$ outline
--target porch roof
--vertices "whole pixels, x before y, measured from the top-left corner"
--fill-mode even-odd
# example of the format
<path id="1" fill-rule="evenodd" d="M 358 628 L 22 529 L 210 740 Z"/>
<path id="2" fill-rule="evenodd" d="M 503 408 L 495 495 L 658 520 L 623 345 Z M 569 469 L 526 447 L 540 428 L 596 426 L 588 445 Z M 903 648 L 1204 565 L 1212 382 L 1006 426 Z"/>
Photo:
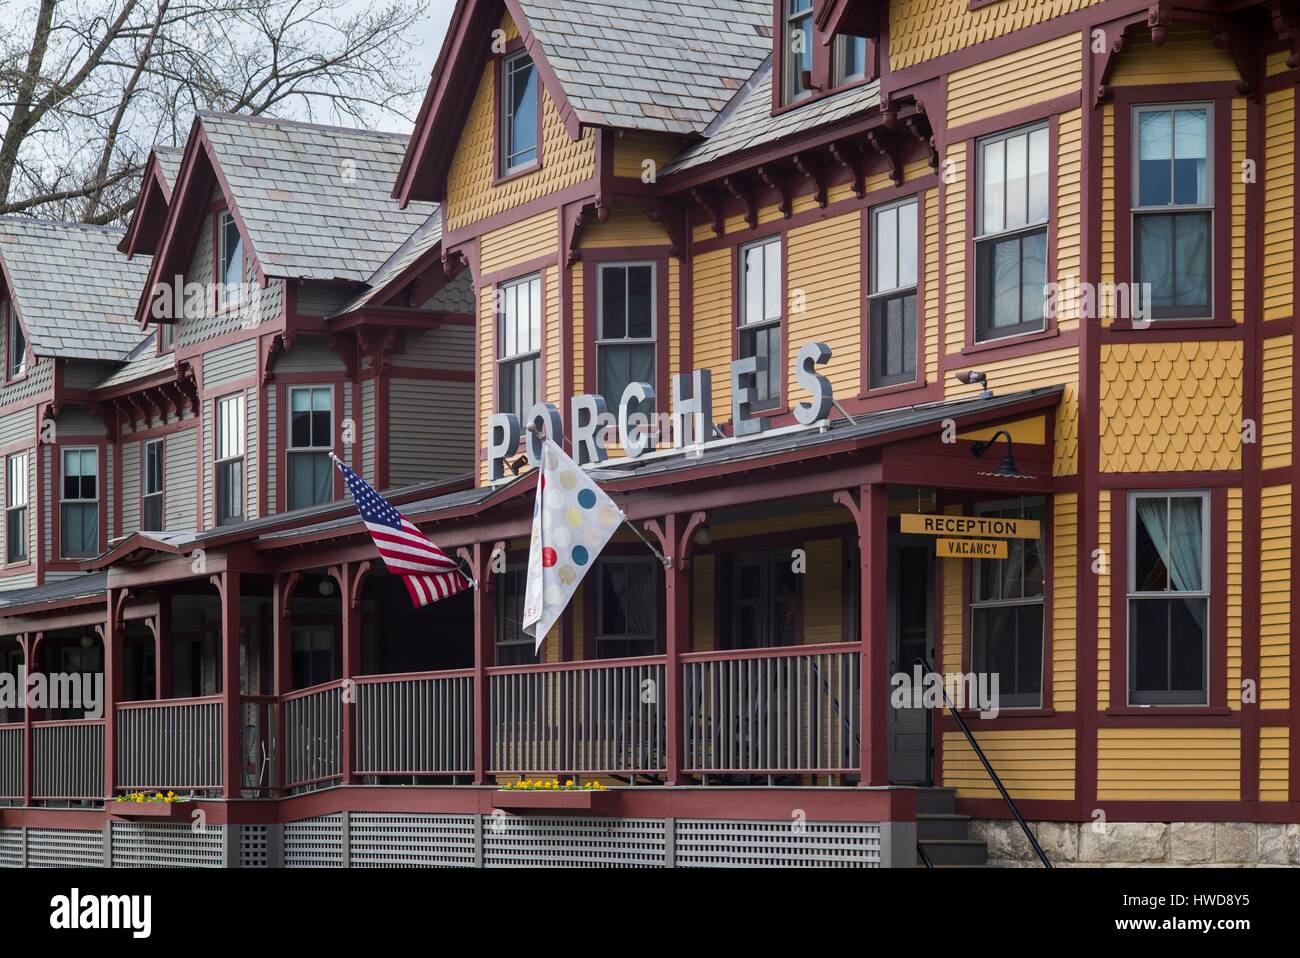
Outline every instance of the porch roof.
<path id="1" fill-rule="evenodd" d="M 90 572 L 76 575 L 70 578 L 29 588 L 0 592 L 0 611 L 48 603 L 61 603 L 76 599 L 90 597 L 103 593 L 106 588 L 107 572 Z"/>

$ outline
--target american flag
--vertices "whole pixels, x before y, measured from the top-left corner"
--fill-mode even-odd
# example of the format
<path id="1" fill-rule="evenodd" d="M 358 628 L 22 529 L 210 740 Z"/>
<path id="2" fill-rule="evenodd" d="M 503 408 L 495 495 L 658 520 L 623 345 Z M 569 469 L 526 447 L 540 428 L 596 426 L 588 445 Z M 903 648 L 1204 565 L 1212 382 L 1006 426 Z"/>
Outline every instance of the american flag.
<path id="1" fill-rule="evenodd" d="M 335 459 L 370 534 L 388 569 L 402 578 L 416 607 L 421 607 L 456 594 L 470 587 L 472 582 L 459 570 L 457 561 L 435 545 L 385 499 L 344 463 Z"/>

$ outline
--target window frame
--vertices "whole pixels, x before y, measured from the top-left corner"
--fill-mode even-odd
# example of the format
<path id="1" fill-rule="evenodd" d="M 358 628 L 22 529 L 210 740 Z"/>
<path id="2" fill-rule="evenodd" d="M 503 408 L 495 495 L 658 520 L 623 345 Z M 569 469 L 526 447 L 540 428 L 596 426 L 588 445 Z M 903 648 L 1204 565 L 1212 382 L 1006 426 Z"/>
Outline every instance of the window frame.
<path id="1" fill-rule="evenodd" d="M 246 465 L 247 443 L 247 409 L 245 392 L 243 390 L 215 398 L 213 406 L 213 523 L 218 526 L 235 524 L 244 521 L 247 513 L 247 484 Z M 240 491 L 238 498 L 240 508 L 238 514 L 223 515 L 222 508 L 221 482 L 222 466 L 229 466 L 238 462 L 239 487 Z M 223 410 L 230 402 L 238 402 L 239 411 L 238 422 L 239 453 L 235 455 L 221 456 L 225 437 L 223 427 Z"/>
<path id="2" fill-rule="evenodd" d="M 175 352 L 178 329 L 178 324 L 173 322 L 160 322 L 156 323 L 157 328 L 156 339 L 156 355 L 162 355 Z"/>
<path id="3" fill-rule="evenodd" d="M 775 369 L 776 391 L 768 399 L 756 401 L 750 408 L 753 413 L 779 414 L 785 410 L 787 388 L 785 355 L 788 348 L 787 331 L 788 294 L 786 281 L 787 273 L 787 250 L 785 233 L 778 233 L 736 246 L 735 280 L 737 290 L 734 301 L 737 312 L 733 324 L 733 356 L 738 359 L 746 358 L 743 346 L 746 334 L 769 334 L 774 327 L 779 335 L 780 360 Z M 750 250 L 775 246 L 778 252 L 778 315 L 774 318 L 765 315 L 762 320 L 752 323 L 745 323 L 748 303 L 745 263 L 747 254 Z M 764 270 L 763 283 L 765 306 L 767 283 L 767 258 L 763 256 Z M 768 368 L 769 389 L 774 370 Z"/>
<path id="4" fill-rule="evenodd" d="M 995 335 L 989 335 L 984 318 L 982 298 L 985 281 L 981 280 L 980 263 L 981 247 L 1014 239 L 1023 244 L 1025 238 L 1041 233 L 1044 238 L 1044 286 L 1055 280 L 1054 214 L 1056 203 L 1056 118 L 1054 114 L 969 139 L 968 169 L 975 174 L 967 181 L 975 193 L 973 200 L 968 196 L 967 206 L 970 211 L 968 270 L 968 299 L 967 348 L 982 350 L 1003 346 L 1050 333 L 1055 329 L 1055 318 L 1047 315 L 1045 308 L 1041 321 L 1036 323 L 1022 321 Z M 1042 220 L 1010 228 L 1004 227 L 995 231 L 984 231 L 985 196 L 983 155 L 986 145 L 1007 140 L 1023 134 L 1029 137 L 1041 129 L 1046 135 L 1046 213 Z M 1026 143 L 1026 212 L 1031 180 L 1031 151 Z M 1004 151 L 1003 208 L 1005 212 L 1006 184 Z"/>
<path id="5" fill-rule="evenodd" d="M 29 344 L 16 308 L 11 299 L 5 299 L 0 304 L 0 309 L 3 313 L 4 347 L 4 379 L 6 383 L 20 380 L 26 377 L 28 369 L 27 355 L 29 351 Z M 15 363 L 14 357 L 14 343 L 21 337 L 22 355 Z"/>
<path id="6" fill-rule="evenodd" d="M 1138 238 L 1138 223 L 1141 218 L 1154 216 L 1203 215 L 1208 217 L 1206 262 L 1207 296 L 1206 312 L 1179 312 L 1178 306 L 1162 307 L 1163 315 L 1157 315 L 1152 305 L 1149 318 L 1151 323 L 1185 323 L 1202 324 L 1215 321 L 1218 308 L 1218 285 L 1215 274 L 1218 257 L 1218 229 L 1215 149 L 1217 113 L 1215 99 L 1160 102 L 1145 101 L 1128 104 L 1128 121 L 1129 177 L 1127 182 L 1129 214 L 1129 275 L 1134 287 L 1139 283 L 1141 259 Z M 1180 109 L 1204 109 L 1206 113 L 1206 166 L 1207 204 L 1179 204 L 1174 201 L 1172 173 L 1170 204 L 1148 207 L 1139 203 L 1140 193 L 1141 117 L 1142 113 L 1167 113 L 1171 114 Z M 1171 167 L 1176 157 L 1171 155 Z"/>
<path id="7" fill-rule="evenodd" d="M 545 386 L 544 350 L 546 334 L 546 291 L 542 272 L 536 271 L 496 283 L 494 290 L 494 301 L 503 307 L 501 311 L 494 311 L 495 323 L 495 359 L 494 364 L 495 386 L 494 406 L 497 413 L 516 412 L 516 409 L 507 409 L 503 399 L 508 370 L 525 363 L 535 362 L 537 371 L 535 379 L 537 402 L 543 398 Z M 538 292 L 536 302 L 538 307 L 537 340 L 528 351 L 505 354 L 506 330 L 505 290 L 531 284 L 537 282 Z M 517 412 L 522 425 L 532 404 L 521 404 Z M 532 318 L 530 314 L 529 321 L 530 341 L 532 334 Z M 533 300 L 530 292 L 530 308 Z"/>
<path id="8" fill-rule="evenodd" d="M 1211 547 L 1214 511 L 1211 492 L 1205 489 L 1144 489 L 1128 491 L 1125 501 L 1126 515 L 1123 596 L 1124 648 L 1122 660 L 1125 672 L 1123 699 L 1125 707 L 1142 709 L 1179 708 L 1205 709 L 1214 705 L 1215 699 L 1212 686 L 1214 642 L 1211 632 L 1213 628 L 1214 572 Z M 1199 700 L 1193 700 L 1189 694 L 1169 691 L 1161 692 L 1141 692 L 1142 702 L 1135 697 L 1135 660 L 1136 646 L 1133 640 L 1133 601 L 1169 599 L 1173 597 L 1203 599 L 1205 603 L 1205 618 L 1202 652 L 1202 689 Z M 1136 591 L 1137 502 L 1142 499 L 1163 499 L 1167 501 L 1175 498 L 1201 499 L 1201 569 L 1202 589 L 1194 592 L 1167 589 L 1160 591 Z"/>
<path id="9" fill-rule="evenodd" d="M 967 622 L 966 634 L 969 670 L 978 673 L 981 663 L 977 661 L 976 630 L 976 610 L 1000 608 L 1018 608 L 1035 605 L 1041 608 L 1039 661 L 1040 665 L 1039 690 L 1036 701 L 1008 702 L 1005 694 L 999 689 L 998 710 L 1040 711 L 1050 708 L 1051 692 L 1049 684 L 1051 676 L 1050 592 L 1052 580 L 1052 544 L 1050 536 L 1052 507 L 1047 496 L 1027 496 L 977 503 L 973 510 L 975 515 L 989 515 L 1020 507 L 1022 512 L 1031 509 L 1038 509 L 1041 533 L 1037 541 L 1042 569 L 1042 592 L 1036 596 L 1025 596 L 1023 588 L 1023 566 L 1021 595 L 1013 599 L 981 599 L 984 561 L 1010 561 L 1010 557 L 1005 560 L 975 560 L 970 567 L 969 593 L 965 603 Z"/>
<path id="10" fill-rule="evenodd" d="M 103 485 L 101 455 L 101 447 L 93 445 L 70 444 L 65 446 L 58 446 L 58 456 L 59 530 L 58 539 L 59 559 L 69 561 L 77 561 L 97 557 L 101 548 L 101 525 L 103 521 Z M 83 507 L 94 504 L 95 510 L 95 530 L 94 551 L 70 555 L 66 548 L 66 537 L 69 526 L 66 513 L 69 506 Z M 65 494 L 65 482 L 68 476 L 67 457 L 69 453 L 77 453 L 80 457 L 91 452 L 94 465 L 95 496 L 91 498 L 68 498 Z M 78 471 L 77 476 L 79 483 L 86 478 L 86 474 Z"/>
<path id="11" fill-rule="evenodd" d="M 792 9 L 795 0 L 780 0 L 778 16 L 780 25 L 781 49 L 779 87 L 779 104 L 786 108 L 807 102 L 815 95 L 817 79 L 817 47 L 815 23 L 815 0 L 807 0 L 807 7 L 798 11 Z M 800 75 L 791 68 L 795 60 L 791 50 L 791 43 L 795 22 L 807 19 L 806 37 L 808 53 L 809 70 L 813 86 L 803 90 Z"/>
<path id="12" fill-rule="evenodd" d="M 841 34 L 836 37 L 833 43 L 832 64 L 832 89 L 838 89 L 864 82 L 871 78 L 873 72 L 871 64 L 871 41 L 865 37 L 860 37 L 850 34 Z M 845 51 L 849 44 L 859 42 L 863 43 L 862 72 L 849 74 L 844 72 L 844 61 Z"/>
<path id="13" fill-rule="evenodd" d="M 141 445 L 139 524 L 142 531 L 165 531 L 166 520 L 165 501 L 166 451 L 165 436 L 146 440 Z M 158 528 L 152 529 L 146 523 L 146 506 L 149 499 L 157 499 L 160 522 Z M 157 449 L 158 490 L 151 492 L 149 486 L 149 475 L 150 471 L 149 456 L 152 449 Z"/>
<path id="14" fill-rule="evenodd" d="M 593 646 L 596 659 L 642 657 L 660 654 L 659 574 L 663 569 L 652 556 L 628 555 L 601 555 L 593 571 L 597 574 L 593 582 L 594 594 Z M 645 566 L 655 584 L 650 611 L 650 632 L 644 633 L 607 634 L 603 631 L 605 603 L 604 576 L 607 565 Z M 648 642 L 653 650 L 638 656 L 602 656 L 601 651 L 601 642 L 614 643 Z"/>
<path id="15" fill-rule="evenodd" d="M 660 326 L 658 312 L 661 305 L 658 286 L 659 280 L 659 265 L 655 260 L 601 261 L 595 264 L 596 327 L 595 332 L 595 375 L 596 391 L 601 394 L 601 350 L 606 347 L 635 346 L 650 346 L 653 356 L 653 368 L 650 383 L 658 395 L 659 359 L 659 336 Z M 609 270 L 627 270 L 640 267 L 650 269 L 650 338 L 633 337 L 613 338 L 605 336 L 604 291 L 604 275 Z M 605 397 L 608 411 L 616 415 L 621 397 Z"/>
<path id="16" fill-rule="evenodd" d="M 527 584 L 527 569 L 524 563 L 508 563 L 504 572 L 498 574 L 499 578 L 495 585 L 496 599 L 494 603 L 493 662 L 496 667 L 502 666 L 501 657 L 501 650 L 525 647 L 528 653 L 524 661 L 508 664 L 515 666 L 535 664 L 541 661 L 537 653 L 535 640 L 522 631 L 522 612 Z M 520 637 L 513 638 L 508 641 L 503 641 L 507 611 L 505 604 L 509 601 L 507 584 L 515 582 L 516 576 L 519 584 L 518 605 L 520 613 Z"/>
<path id="17" fill-rule="evenodd" d="M 918 194 L 911 194 L 867 208 L 868 252 L 865 266 L 867 275 L 864 317 L 866 327 L 862 330 L 864 358 L 862 374 L 867 393 L 920 384 L 922 363 L 924 328 L 921 293 L 925 264 L 923 260 L 925 228 L 921 198 Z M 877 214 L 890 210 L 897 210 L 908 205 L 915 206 L 916 248 L 914 282 L 909 286 L 896 286 L 889 289 L 877 289 L 876 262 L 876 251 L 879 247 Z M 875 334 L 875 312 L 877 304 L 904 298 L 910 295 L 914 299 L 915 343 L 912 373 L 877 380 L 877 338 Z M 895 237 L 895 249 L 900 248 Z"/>
<path id="18" fill-rule="evenodd" d="M 328 455 L 335 452 L 335 437 L 337 429 L 335 385 L 326 383 L 314 384 L 292 384 L 287 387 L 285 397 L 287 419 L 286 427 L 285 464 L 285 509 L 290 511 L 300 508 L 307 508 L 335 501 L 335 484 L 331 463 L 330 498 L 321 503 L 294 504 L 293 464 L 295 457 L 326 455 L 328 462 Z M 307 392 L 313 395 L 317 392 L 324 392 L 329 398 L 329 427 L 327 431 L 328 446 L 294 446 L 293 423 L 294 412 L 293 399 L 296 392 Z M 309 417 L 315 410 L 309 408 Z"/>
<path id="19" fill-rule="evenodd" d="M 27 449 L 5 455 L 5 522 L 4 531 L 5 539 L 4 560 L 5 566 L 24 564 L 30 562 L 30 520 L 31 476 L 29 454 Z M 13 550 L 12 517 L 15 512 L 21 512 L 22 535 L 18 539 L 22 547 L 21 554 L 16 556 Z M 18 505 L 14 505 L 14 465 L 19 459 L 22 463 L 22 502 Z"/>
<path id="20" fill-rule="evenodd" d="M 245 277 L 247 257 L 243 235 L 238 222 L 228 207 L 217 211 L 215 251 L 217 255 L 214 267 L 218 279 L 217 302 L 218 313 L 238 309 L 243 303 L 243 286 Z M 227 258 L 230 252 L 227 248 L 228 227 L 232 228 L 239 237 L 238 247 L 239 255 L 239 281 L 233 286 L 227 283 L 228 267 Z"/>
<path id="21" fill-rule="evenodd" d="M 516 47 L 513 43 L 506 53 L 497 58 L 496 78 L 498 95 L 496 101 L 496 155 L 494 184 L 539 170 L 542 164 L 543 146 L 543 91 L 542 78 L 536 61 L 520 41 Z M 535 158 L 525 163 L 511 165 L 511 122 L 513 114 L 510 109 L 512 86 L 513 80 L 512 65 L 524 59 L 530 60 L 535 81 L 535 100 L 536 128 L 533 150 Z"/>

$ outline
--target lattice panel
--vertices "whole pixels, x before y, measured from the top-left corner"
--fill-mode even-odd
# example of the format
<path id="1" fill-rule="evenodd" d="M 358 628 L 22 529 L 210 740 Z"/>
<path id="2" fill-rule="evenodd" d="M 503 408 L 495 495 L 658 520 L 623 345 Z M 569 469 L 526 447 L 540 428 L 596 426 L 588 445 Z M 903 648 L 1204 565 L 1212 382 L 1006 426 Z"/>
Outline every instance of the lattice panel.
<path id="1" fill-rule="evenodd" d="M 402 815 L 355 813 L 350 816 L 350 850 L 352 867 L 472 867 L 475 863 L 475 843 L 477 820 L 475 816 L 430 815 Z"/>
<path id="2" fill-rule="evenodd" d="M 491 816 L 483 820 L 484 863 L 488 867 L 566 866 L 574 867 L 627 866 L 653 867 L 666 865 L 666 826 L 663 820 L 628 820 Z"/>
<path id="3" fill-rule="evenodd" d="M 239 835 L 239 868 L 269 868 L 268 825 L 241 825 Z"/>
<path id="4" fill-rule="evenodd" d="M 223 826 L 208 826 L 196 832 L 189 823 L 126 822 L 112 822 L 112 865 L 118 868 L 170 867 L 175 868 L 220 868 L 223 864 Z"/>
<path id="5" fill-rule="evenodd" d="M 103 867 L 104 836 L 102 830 L 82 830 L 30 828 L 27 833 L 29 867 Z"/>
<path id="6" fill-rule="evenodd" d="M 22 829 L 12 827 L 0 827 L 0 868 L 14 868 L 23 867 Z"/>
<path id="7" fill-rule="evenodd" d="M 872 823 L 803 823 L 767 821 L 679 820 L 676 824 L 676 865 L 685 867 L 880 867 L 880 826 Z"/>
<path id="8" fill-rule="evenodd" d="M 288 823 L 283 826 L 284 867 L 315 868 L 343 867 L 344 863 L 343 828 L 343 814 L 334 814 Z"/>

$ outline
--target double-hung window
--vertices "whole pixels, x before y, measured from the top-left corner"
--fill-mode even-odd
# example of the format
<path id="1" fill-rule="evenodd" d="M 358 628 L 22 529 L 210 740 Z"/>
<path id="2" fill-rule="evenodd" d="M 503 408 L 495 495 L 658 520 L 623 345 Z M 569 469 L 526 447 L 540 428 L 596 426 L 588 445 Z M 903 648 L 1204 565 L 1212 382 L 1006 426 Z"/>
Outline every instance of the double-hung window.
<path id="1" fill-rule="evenodd" d="M 867 75 L 867 38 L 848 35 L 841 35 L 835 39 L 834 86 L 841 86 L 865 79 Z"/>
<path id="2" fill-rule="evenodd" d="M 870 386 L 877 387 L 913 382 L 916 378 L 917 338 L 917 263 L 918 251 L 917 202 L 914 197 L 874 209 L 871 215 L 871 236 L 869 320 Z"/>
<path id="3" fill-rule="evenodd" d="M 217 400 L 215 483 L 216 507 L 216 521 L 218 525 L 241 521 L 244 515 L 245 398 L 243 393 L 238 393 Z"/>
<path id="4" fill-rule="evenodd" d="M 517 415 L 522 423 L 540 396 L 542 323 L 541 278 L 536 274 L 498 286 L 498 411 Z"/>
<path id="5" fill-rule="evenodd" d="M 6 345 L 6 374 L 8 379 L 20 378 L 25 373 L 26 351 L 27 347 L 23 330 L 16 311 L 11 303 L 7 302 L 3 305 Z"/>
<path id="6" fill-rule="evenodd" d="M 1007 559 L 979 559 L 974 563 L 971 608 L 972 642 L 972 667 L 976 674 L 998 675 L 998 706 L 1008 708 L 1042 706 L 1044 633 L 1044 543 L 1041 537 L 1037 539 L 1007 539 Z M 983 516 L 1035 520 L 1043 529 L 1044 505 L 1038 500 L 1021 504 L 993 504 L 977 511 Z"/>
<path id="7" fill-rule="evenodd" d="M 221 283 L 220 302 L 222 306 L 232 306 L 240 303 L 243 281 L 243 248 L 242 237 L 234 217 L 228 212 L 221 212 L 219 219 L 219 249 L 220 279 Z"/>
<path id="8" fill-rule="evenodd" d="M 1209 498 L 1207 493 L 1134 492 L 1129 496 L 1128 575 L 1128 701 L 1132 705 L 1208 704 L 1209 533 L 1208 526 Z"/>
<path id="9" fill-rule="evenodd" d="M 616 415 L 626 386 L 635 381 L 655 385 L 655 267 L 648 263 L 602 264 L 599 268 L 598 390 L 605 400 L 608 411 Z M 654 411 L 648 403 L 632 407 L 632 411 L 648 415 Z"/>
<path id="10" fill-rule="evenodd" d="M 530 55 L 524 51 L 503 59 L 501 67 L 502 89 L 502 118 L 500 171 L 503 176 L 513 174 L 536 164 L 539 159 L 538 128 L 539 92 L 537 70 Z"/>
<path id="11" fill-rule="evenodd" d="M 28 454 L 24 452 L 9 455 L 6 460 L 5 513 L 6 562 L 13 563 L 26 561 L 28 557 L 28 497 L 29 487 Z"/>
<path id="12" fill-rule="evenodd" d="M 1049 200 L 1048 192 L 1049 132 L 1045 123 L 980 139 L 976 146 L 978 181 L 975 251 L 976 340 L 982 342 L 1045 329 Z"/>
<path id="13" fill-rule="evenodd" d="M 141 514 L 141 528 L 146 531 L 165 531 L 164 508 L 164 480 L 165 442 L 162 438 L 145 442 L 143 449 Z"/>
<path id="14" fill-rule="evenodd" d="M 327 503 L 333 500 L 333 467 L 329 457 L 333 447 L 333 388 L 326 386 L 290 388 L 290 440 L 288 452 L 289 496 L 288 509 L 296 509 Z"/>
<path id="15" fill-rule="evenodd" d="M 773 409 L 779 405 L 782 393 L 781 380 L 784 371 L 781 329 L 783 312 L 782 291 L 782 251 L 780 236 L 740 248 L 741 286 L 740 290 L 738 344 L 740 358 L 757 357 L 756 400 L 752 407 L 756 411 Z"/>
<path id="16" fill-rule="evenodd" d="M 1133 167 L 1133 223 L 1134 275 L 1153 318 L 1209 318 L 1212 313 L 1212 221 L 1213 211 L 1212 168 L 1209 152 L 1212 112 L 1210 104 L 1135 107 L 1134 116 L 1137 149 Z"/>
<path id="17" fill-rule="evenodd" d="M 811 92 L 811 86 L 806 81 L 813 68 L 814 37 L 813 32 L 813 0 L 783 0 L 783 99 L 786 104 L 793 103 L 808 96 Z"/>
<path id="18" fill-rule="evenodd" d="M 98 478 L 99 450 L 93 448 L 63 448 L 61 455 L 61 482 L 60 527 L 61 555 L 65 558 L 83 558 L 98 555 L 99 529 L 99 487 Z"/>
<path id="19" fill-rule="evenodd" d="M 596 649 L 598 658 L 606 659 L 652 655 L 657 652 L 657 620 L 659 569 L 656 560 L 640 557 L 609 557 L 599 560 L 598 570 Z"/>

